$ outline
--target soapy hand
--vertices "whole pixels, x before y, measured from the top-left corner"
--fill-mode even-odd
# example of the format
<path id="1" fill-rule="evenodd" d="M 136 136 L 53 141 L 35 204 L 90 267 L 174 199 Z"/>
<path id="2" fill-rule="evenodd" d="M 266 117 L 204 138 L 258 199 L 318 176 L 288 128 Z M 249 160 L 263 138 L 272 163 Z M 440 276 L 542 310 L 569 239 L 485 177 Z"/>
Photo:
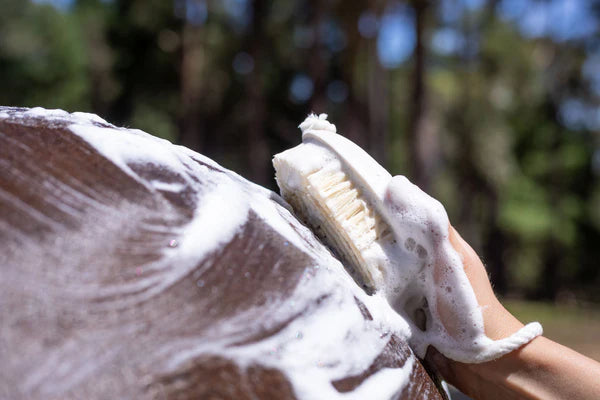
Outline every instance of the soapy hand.
<path id="1" fill-rule="evenodd" d="M 390 262 L 385 274 L 385 286 L 389 301 L 412 325 L 410 344 L 417 355 L 424 357 L 428 346 L 434 346 L 448 358 L 468 363 L 479 363 L 496 359 L 524 345 L 542 333 L 542 326 L 536 322 L 524 326 L 508 314 L 496 299 L 481 263 L 474 252 L 450 226 L 447 214 L 442 204 L 430 196 L 403 176 L 394 176 L 387 185 L 383 202 L 386 220 L 400 245 L 386 248 Z"/>
<path id="2" fill-rule="evenodd" d="M 449 239 L 452 245 L 462 258 L 464 269 L 473 289 L 483 315 L 485 333 L 490 339 L 497 340 L 509 337 L 523 327 L 524 325 L 505 309 L 496 297 L 494 293 L 484 266 L 477 254 L 452 226 L 449 227 Z M 440 316 L 450 318 L 453 316 Z"/>
<path id="3" fill-rule="evenodd" d="M 477 364 L 460 363 L 447 358 L 430 345 L 425 359 L 444 379 L 475 399 L 562 399 L 566 398 L 581 399 L 600 399 L 600 364 L 574 351 L 544 337 L 540 336 L 516 350 L 496 360 Z M 511 336 L 524 325 L 505 309 L 494 294 L 484 266 L 477 254 L 462 238 L 454 228 L 449 226 L 449 240 L 462 259 L 465 271 L 482 311 L 484 322 L 485 334 L 494 341 Z M 442 310 L 440 318 L 449 321 L 457 316 L 444 314 Z"/>

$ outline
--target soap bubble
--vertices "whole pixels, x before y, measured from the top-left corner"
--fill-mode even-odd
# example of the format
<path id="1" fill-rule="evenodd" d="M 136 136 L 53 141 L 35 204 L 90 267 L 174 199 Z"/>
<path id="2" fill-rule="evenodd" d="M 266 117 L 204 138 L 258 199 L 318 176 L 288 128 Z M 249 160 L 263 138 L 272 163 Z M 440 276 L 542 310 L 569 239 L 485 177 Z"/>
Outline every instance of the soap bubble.
<path id="1" fill-rule="evenodd" d="M 426 258 L 428 254 L 427 250 L 422 246 L 421 245 L 417 245 L 416 249 L 418 257 L 421 258 Z"/>

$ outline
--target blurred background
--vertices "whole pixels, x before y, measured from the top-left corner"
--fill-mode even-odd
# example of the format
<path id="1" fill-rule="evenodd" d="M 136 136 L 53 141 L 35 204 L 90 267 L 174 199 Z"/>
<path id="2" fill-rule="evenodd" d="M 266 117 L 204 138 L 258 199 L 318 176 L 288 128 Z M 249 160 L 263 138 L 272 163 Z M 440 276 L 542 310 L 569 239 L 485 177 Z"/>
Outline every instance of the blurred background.
<path id="1" fill-rule="evenodd" d="M 38 106 L 96 113 L 115 124 L 138 128 L 199 151 L 255 182 L 276 190 L 270 156 L 300 142 L 299 124 L 309 112 L 327 113 L 340 132 L 364 147 L 394 174 L 403 174 L 443 202 L 453 223 L 484 259 L 497 293 L 504 297 L 510 309 L 523 319 L 542 321 L 549 336 L 600 360 L 600 67 L 600 2 L 581 0 L 445 0 L 439 1 L 323 0 L 2 0 L 0 18 L 0 105 Z"/>

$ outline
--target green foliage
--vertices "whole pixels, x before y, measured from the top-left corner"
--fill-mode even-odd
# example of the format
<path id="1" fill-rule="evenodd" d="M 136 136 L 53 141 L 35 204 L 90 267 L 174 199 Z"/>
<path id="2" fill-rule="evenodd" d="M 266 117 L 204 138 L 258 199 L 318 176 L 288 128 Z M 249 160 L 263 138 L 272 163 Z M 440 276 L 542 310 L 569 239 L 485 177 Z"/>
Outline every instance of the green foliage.
<path id="1" fill-rule="evenodd" d="M 143 130 L 154 135 L 173 142 L 176 141 L 177 135 L 176 126 L 173 124 L 171 116 L 166 112 L 155 106 L 147 105 L 142 103 L 135 106 L 131 120 L 132 127 Z"/>
<path id="2" fill-rule="evenodd" d="M 89 109 L 89 84 L 86 71 L 88 61 L 85 57 L 84 45 L 81 41 L 79 23 L 74 15 L 60 13 L 50 6 L 36 6 L 22 2 L 22 6 L 7 7 L 14 12 L 8 15 L 4 14 L 0 37 L 0 73 L 3 85 L 0 95 L 0 102 L 9 105 L 32 106 L 42 106 L 75 110 L 80 109 Z"/>
<path id="3" fill-rule="evenodd" d="M 549 233 L 552 227 L 553 211 L 550 206 L 544 188 L 538 185 L 533 181 L 522 176 L 511 179 L 504 192 L 501 202 L 502 206 L 500 212 L 500 224 L 502 228 L 519 236 L 524 240 L 528 241 L 532 241 L 544 239 Z"/>

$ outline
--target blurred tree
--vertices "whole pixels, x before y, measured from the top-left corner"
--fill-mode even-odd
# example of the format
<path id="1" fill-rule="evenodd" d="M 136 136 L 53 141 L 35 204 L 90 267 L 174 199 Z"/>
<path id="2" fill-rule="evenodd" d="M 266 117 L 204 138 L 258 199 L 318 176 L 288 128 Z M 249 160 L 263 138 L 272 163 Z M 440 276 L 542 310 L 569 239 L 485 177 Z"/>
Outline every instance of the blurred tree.
<path id="1" fill-rule="evenodd" d="M 0 18 L 0 100 L 1 104 L 93 111 L 118 124 L 137 127 L 199 151 L 256 182 L 275 189 L 269 156 L 301 141 L 296 126 L 310 111 L 328 113 L 341 132 L 362 146 L 394 173 L 403 173 L 444 202 L 452 221 L 483 257 L 498 292 L 550 299 L 572 298 L 600 301 L 600 246 L 600 116 L 600 6 L 583 0 L 493 0 L 489 1 L 457 0 L 368 0 L 345 2 L 338 0 L 108 0 L 5 0 Z"/>
<path id="2" fill-rule="evenodd" d="M 431 175 L 435 164 L 437 141 L 435 129 L 432 125 L 427 104 L 426 71 L 426 53 L 427 49 L 426 42 L 427 38 L 426 34 L 429 4 L 429 0 L 413 0 L 412 4 L 415 11 L 415 42 L 414 63 L 412 81 L 412 98 L 409 125 L 409 137 L 410 149 L 409 153 L 410 163 L 410 173 L 415 183 L 425 191 L 429 191 Z"/>
<path id="3" fill-rule="evenodd" d="M 45 105 L 55 108 L 90 110 L 90 85 L 87 75 L 89 61 L 86 57 L 85 45 L 82 41 L 80 35 L 81 26 L 78 19 L 73 14 L 60 12 L 50 5 L 36 5 L 16 0 L 6 0 L 2 5 L 0 16 L 0 77 L 1 81 L 0 100 L 1 104 L 28 106 Z"/>

